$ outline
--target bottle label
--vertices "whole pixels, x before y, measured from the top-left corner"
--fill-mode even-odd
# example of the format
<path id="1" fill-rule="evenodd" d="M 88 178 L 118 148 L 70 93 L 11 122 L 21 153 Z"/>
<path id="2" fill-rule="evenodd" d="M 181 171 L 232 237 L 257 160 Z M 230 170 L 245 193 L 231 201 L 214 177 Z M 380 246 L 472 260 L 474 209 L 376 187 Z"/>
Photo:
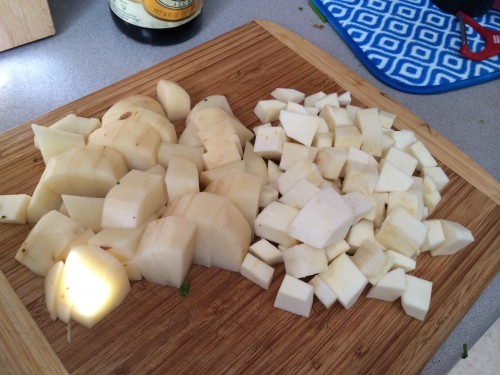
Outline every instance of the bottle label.
<path id="1" fill-rule="evenodd" d="M 192 20 L 201 12 L 202 4 L 202 0 L 109 0 L 110 7 L 114 14 L 126 22 L 141 27 L 156 29 L 164 29 L 177 27 Z"/>

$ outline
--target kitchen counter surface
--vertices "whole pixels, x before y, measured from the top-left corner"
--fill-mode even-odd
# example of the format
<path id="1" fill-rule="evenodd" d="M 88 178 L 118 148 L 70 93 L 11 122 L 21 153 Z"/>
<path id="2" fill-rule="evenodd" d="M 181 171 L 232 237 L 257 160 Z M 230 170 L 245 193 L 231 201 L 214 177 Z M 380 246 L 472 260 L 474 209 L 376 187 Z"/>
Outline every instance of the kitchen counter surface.
<path id="1" fill-rule="evenodd" d="M 294 32 L 329 54 L 410 110 L 451 141 L 480 166 L 500 180 L 500 159 L 498 149 L 500 138 L 498 130 L 500 110 L 500 80 L 443 94 L 431 95 L 412 95 L 395 90 L 383 84 L 370 74 L 331 27 L 325 23 L 322 30 L 313 26 L 321 22 L 304 0 L 255 0 L 250 2 L 223 0 L 205 0 L 202 29 L 195 37 L 181 44 L 167 47 L 156 47 L 140 44 L 128 38 L 113 25 L 106 0 L 69 1 L 48 0 L 56 30 L 54 36 L 0 53 L 0 133 L 75 100 L 214 38 L 237 27 L 257 19 L 268 19 Z M 498 274 L 421 374 L 445 374 L 460 360 L 464 342 L 471 347 L 500 316 L 500 280 Z"/>

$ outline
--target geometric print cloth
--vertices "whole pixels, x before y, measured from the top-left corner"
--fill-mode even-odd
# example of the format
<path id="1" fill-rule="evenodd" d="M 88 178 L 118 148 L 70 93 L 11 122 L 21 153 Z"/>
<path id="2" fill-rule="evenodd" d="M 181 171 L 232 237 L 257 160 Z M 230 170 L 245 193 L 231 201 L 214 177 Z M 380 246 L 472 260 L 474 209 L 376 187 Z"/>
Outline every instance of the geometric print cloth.
<path id="1" fill-rule="evenodd" d="M 459 20 L 454 16 L 443 12 L 429 0 L 313 0 L 315 5 L 365 66 L 375 77 L 389 86 L 401 91 L 416 94 L 435 94 L 467 87 L 500 78 L 500 56 L 495 56 L 480 62 L 471 61 L 462 56 L 459 51 L 462 41 Z M 490 10 L 484 15 L 474 19 L 482 26 L 494 30 L 500 30 L 500 10 Z M 484 41 L 471 27 L 466 25 L 470 51 L 479 51 L 485 46 Z"/>

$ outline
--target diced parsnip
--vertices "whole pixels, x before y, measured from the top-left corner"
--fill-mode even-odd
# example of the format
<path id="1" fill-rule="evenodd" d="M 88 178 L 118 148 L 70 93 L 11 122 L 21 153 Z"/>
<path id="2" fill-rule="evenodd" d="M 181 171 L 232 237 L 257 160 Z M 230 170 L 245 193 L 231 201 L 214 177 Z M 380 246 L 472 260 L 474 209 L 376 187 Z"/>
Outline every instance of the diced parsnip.
<path id="1" fill-rule="evenodd" d="M 173 122 L 186 119 L 191 109 L 191 100 L 188 93 L 179 83 L 165 79 L 160 79 L 157 83 L 157 96 L 169 120 Z"/>
<path id="2" fill-rule="evenodd" d="M 259 207 L 261 208 L 265 207 L 269 204 L 274 201 L 277 201 L 279 197 L 279 192 L 275 185 L 267 184 L 262 186 L 259 201 Z"/>
<path id="3" fill-rule="evenodd" d="M 340 105 L 343 106 L 349 105 L 351 102 L 351 95 L 350 91 L 347 91 L 339 95 L 338 96 L 338 100 Z"/>
<path id="4" fill-rule="evenodd" d="M 205 149 L 201 146 L 193 146 L 181 144 L 166 142 L 162 142 L 158 150 L 158 161 L 164 168 L 168 168 L 169 160 L 174 156 L 183 157 L 190 160 L 195 164 L 200 174 L 203 170 L 203 158 L 202 156 Z"/>
<path id="5" fill-rule="evenodd" d="M 435 209 L 441 200 L 441 195 L 432 178 L 428 176 L 423 178 L 423 202 L 425 206 L 428 210 L 428 214 L 431 214 Z"/>
<path id="6" fill-rule="evenodd" d="M 89 245 L 72 248 L 68 255 L 60 281 L 62 289 L 66 289 L 70 305 L 70 318 L 90 329 L 121 304 L 130 291 L 130 285 L 127 275 L 120 262 L 101 248 Z"/>
<path id="7" fill-rule="evenodd" d="M 357 252 L 356 248 L 357 249 L 361 246 L 363 242 L 367 240 L 374 241 L 375 239 L 373 222 L 369 220 L 363 219 L 352 225 L 346 237 L 346 241 L 353 252 Z"/>
<path id="8" fill-rule="evenodd" d="M 312 146 L 316 147 L 316 148 L 320 149 L 324 147 L 331 147 L 333 146 L 334 136 L 334 132 L 325 132 L 321 133 L 317 132 L 314 137 L 312 144 Z"/>
<path id="9" fill-rule="evenodd" d="M 177 135 L 175 127 L 166 116 L 165 114 L 161 114 L 139 106 L 121 106 L 117 108 L 112 108 L 106 112 L 103 116 L 102 126 L 105 127 L 114 122 L 124 121 L 128 119 L 140 122 L 149 126 L 150 126 L 156 130 L 160 136 L 163 142 L 177 142 Z"/>
<path id="10" fill-rule="evenodd" d="M 27 212 L 31 197 L 26 194 L 13 194 L 11 195 L 0 195 L 0 223 L 17 224 L 27 224 Z"/>
<path id="11" fill-rule="evenodd" d="M 413 177 L 398 168 L 390 162 L 386 160 L 383 160 L 380 165 L 379 177 L 375 186 L 374 192 L 382 192 L 403 191 L 408 190 L 413 183 Z"/>
<path id="12" fill-rule="evenodd" d="M 349 147 L 360 148 L 362 143 L 363 139 L 361 132 L 354 126 L 343 126 L 335 128 L 335 134 L 333 146 L 339 148 L 343 148 L 348 149 Z"/>
<path id="13" fill-rule="evenodd" d="M 379 110 L 379 119 L 381 126 L 385 129 L 391 129 L 395 121 L 396 117 L 396 115 L 392 113 L 386 112 L 388 111 Z"/>
<path id="14" fill-rule="evenodd" d="M 268 178 L 268 184 L 272 184 L 277 185 L 277 181 L 279 178 L 284 172 L 279 167 L 276 163 L 269 159 L 267 162 Z"/>
<path id="15" fill-rule="evenodd" d="M 305 97 L 304 93 L 292 88 L 276 88 L 271 92 L 271 96 L 276 99 L 286 103 L 290 102 L 299 103 L 303 101 L 304 101 Z"/>
<path id="16" fill-rule="evenodd" d="M 309 114 L 309 113 L 306 108 L 303 105 L 293 102 L 288 101 L 286 106 L 285 108 L 287 111 L 305 114 Z"/>
<path id="17" fill-rule="evenodd" d="M 391 131 L 386 133 L 386 134 L 395 141 L 394 146 L 402 150 L 404 150 L 410 145 L 417 141 L 416 135 L 413 131 L 409 130 L 401 129 L 403 130 L 395 131 Z"/>
<path id="18" fill-rule="evenodd" d="M 361 107 L 355 105 L 349 104 L 348 103 L 345 107 L 349 115 L 354 122 L 355 118 L 355 115 L 356 111 L 362 109 Z"/>
<path id="19" fill-rule="evenodd" d="M 343 239 L 347 233 L 351 225 L 354 218 L 354 212 L 350 206 L 334 188 L 328 187 L 322 190 L 312 197 L 298 213 L 291 223 L 288 232 L 292 237 L 309 245 L 318 248 L 322 248 L 339 241 Z"/>
<path id="20" fill-rule="evenodd" d="M 287 205 L 295 208 L 300 209 L 304 206 L 311 197 L 320 191 L 320 188 L 308 180 L 303 178 L 293 185 L 285 194 L 280 197 L 278 201 Z"/>
<path id="21" fill-rule="evenodd" d="M 296 278 L 302 278 L 320 273 L 326 270 L 328 264 L 326 255 L 323 249 L 314 248 L 306 244 L 299 244 L 292 246 L 283 252 L 283 257 L 286 273 Z"/>
<path id="22" fill-rule="evenodd" d="M 86 140 L 91 133 L 95 130 L 101 126 L 101 121 L 97 118 L 91 118 L 81 117 L 74 114 L 69 114 L 49 126 L 51 128 L 68 132 L 83 135 Z"/>
<path id="23" fill-rule="evenodd" d="M 210 95 L 200 101 L 191 109 L 190 114 L 190 115 L 196 111 L 197 110 L 202 109 L 208 107 L 215 106 L 220 107 L 230 114 L 233 114 L 231 107 L 228 101 L 226 96 L 222 95 Z"/>
<path id="24" fill-rule="evenodd" d="M 152 174 L 137 170 L 131 170 L 109 191 L 105 198 L 102 215 L 101 224 L 101 228 L 137 228 L 149 217 L 162 206 L 166 204 L 167 200 L 167 194 L 164 180 L 161 176 Z"/>
<path id="25" fill-rule="evenodd" d="M 355 120 L 355 124 L 361 132 L 363 140 L 361 146 L 361 150 L 365 151 L 374 157 L 378 157 L 382 156 L 382 127 L 380 123 L 378 112 L 372 113 L 369 108 L 356 111 Z"/>
<path id="26" fill-rule="evenodd" d="M 236 143 L 232 142 L 231 143 L 227 143 L 219 148 L 206 152 L 202 155 L 204 164 L 204 170 L 210 170 L 230 163 L 241 160 L 240 148 L 238 147 Z"/>
<path id="27" fill-rule="evenodd" d="M 392 250 L 386 250 L 385 253 L 392 259 L 393 263 L 392 269 L 401 268 L 405 270 L 405 272 L 409 272 L 416 269 L 416 262 L 415 260 L 400 253 Z"/>
<path id="28" fill-rule="evenodd" d="M 368 196 L 359 192 L 352 192 L 343 195 L 343 197 L 346 201 L 351 207 L 354 213 L 355 217 L 353 221 L 353 224 L 364 218 L 368 220 L 373 221 L 365 217 L 373 210 L 374 206 L 373 200 Z"/>
<path id="29" fill-rule="evenodd" d="M 32 123 L 32 129 L 35 135 L 36 142 L 44 160 L 45 164 L 47 164 L 50 158 L 67 150 L 72 148 L 85 146 L 85 139 L 83 135 L 68 132 L 38 125 Z"/>
<path id="30" fill-rule="evenodd" d="M 322 110 L 320 114 L 326 121 L 331 132 L 335 132 L 338 127 L 347 126 L 354 126 L 355 124 L 345 108 L 335 107 L 330 105 L 326 105 Z"/>
<path id="31" fill-rule="evenodd" d="M 239 139 L 241 147 L 245 146 L 246 142 L 251 141 L 254 137 L 254 133 L 243 124 L 233 115 L 219 106 L 209 106 L 190 113 L 186 121 L 186 129 L 198 129 L 201 127 L 224 123 L 232 126 Z"/>
<path id="32" fill-rule="evenodd" d="M 168 167 L 166 173 L 165 179 L 168 199 L 176 199 L 182 195 L 200 191 L 198 167 L 190 160 L 180 156 L 172 156 L 169 161 Z"/>
<path id="33" fill-rule="evenodd" d="M 398 148 L 393 146 L 385 153 L 384 157 L 386 161 L 388 161 L 393 165 L 402 171 L 411 176 L 415 171 L 418 163 L 417 159 L 412 156 L 408 153 Z"/>
<path id="34" fill-rule="evenodd" d="M 347 159 L 347 152 L 344 148 L 326 147 L 320 148 L 316 157 L 315 162 L 323 178 L 327 179 L 331 179 L 335 180 L 339 178 Z"/>
<path id="35" fill-rule="evenodd" d="M 250 253 L 264 262 L 271 266 L 283 262 L 283 254 L 281 250 L 280 250 L 274 245 L 265 239 L 262 238 L 255 242 L 249 246 L 249 253 Z"/>
<path id="36" fill-rule="evenodd" d="M 449 180 L 449 179 L 442 168 L 438 166 L 434 167 L 426 167 L 422 168 L 422 171 L 423 177 L 430 177 L 434 182 L 438 191 L 440 191 L 448 184 Z"/>
<path id="37" fill-rule="evenodd" d="M 44 284 L 45 300 L 46 306 L 50 316 L 54 322 L 57 318 L 56 302 L 57 298 L 57 288 L 59 284 L 61 274 L 64 267 L 64 261 L 58 261 L 50 268 L 46 275 Z"/>
<path id="38" fill-rule="evenodd" d="M 101 228 L 101 219 L 104 202 L 104 198 L 88 197 L 62 194 L 62 197 L 65 207 L 70 217 L 80 223 L 85 228 L 90 228 L 97 233 Z"/>
<path id="39" fill-rule="evenodd" d="M 318 116 L 301 114 L 282 110 L 279 115 L 280 123 L 288 137 L 298 142 L 307 146 L 311 146 L 312 142 L 320 123 L 320 119 Z"/>
<path id="40" fill-rule="evenodd" d="M 267 290 L 271 284 L 275 269 L 250 253 L 247 253 L 242 263 L 240 271 L 241 275 L 258 285 L 262 288 Z"/>
<path id="41" fill-rule="evenodd" d="M 262 186 L 262 181 L 261 177 L 248 173 L 239 173 L 216 180 L 207 186 L 205 190 L 206 192 L 224 196 L 233 202 L 240 210 L 248 222 L 253 234 L 253 231 L 255 219 L 259 210 L 259 203 Z"/>
<path id="42" fill-rule="evenodd" d="M 424 320 L 425 317 L 429 309 L 432 291 L 432 282 L 410 275 L 405 275 L 406 281 L 406 289 L 401 297 L 402 306 L 406 314 L 418 320 Z"/>
<path id="43" fill-rule="evenodd" d="M 436 167 L 437 163 L 433 156 L 432 156 L 430 152 L 421 141 L 416 141 L 406 147 L 407 152 L 417 159 L 418 162 L 416 170 L 421 171 L 425 167 Z"/>
<path id="44" fill-rule="evenodd" d="M 344 179 L 342 186 L 342 190 L 344 193 L 357 192 L 368 195 L 372 194 L 379 181 L 379 175 L 377 165 L 357 162 L 358 161 L 348 160 L 345 165 Z"/>
<path id="45" fill-rule="evenodd" d="M 228 198 L 205 192 L 186 194 L 176 200 L 177 204 L 169 205 L 163 216 L 179 216 L 197 223 L 195 237 L 193 263 L 209 267 L 212 266 L 236 272 L 240 272 L 241 265 L 246 254 L 251 241 L 251 230 L 247 221 L 241 212 Z"/>
<path id="46" fill-rule="evenodd" d="M 268 126 L 270 127 L 259 127 L 256 131 L 256 136 L 254 146 L 254 152 L 255 152 L 265 158 L 279 160 L 281 157 L 284 144 L 286 142 L 287 138 L 285 131 L 282 127 L 278 126 L 274 127 Z"/>
<path id="47" fill-rule="evenodd" d="M 327 94 L 322 91 L 320 91 L 306 96 L 304 99 L 304 106 L 314 107 L 315 102 L 322 98 L 326 96 Z"/>
<path id="48" fill-rule="evenodd" d="M 334 291 L 316 274 L 308 283 L 313 286 L 314 290 L 314 294 L 327 309 L 331 307 L 337 300 L 337 297 Z"/>
<path id="49" fill-rule="evenodd" d="M 471 231 L 459 223 L 448 220 L 440 219 L 441 224 L 443 229 L 445 239 L 443 243 L 430 250 L 431 255 L 435 256 L 442 255 L 451 255 L 456 253 L 464 248 L 470 244 L 474 241 L 474 237 Z"/>
<path id="50" fill-rule="evenodd" d="M 295 163 L 284 173 L 278 178 L 277 183 L 278 188 L 279 192 L 283 195 L 297 183 L 300 179 L 306 179 L 310 182 L 317 186 L 320 186 L 323 180 L 318 168 L 313 162 L 306 158 L 302 158 Z"/>
<path id="51" fill-rule="evenodd" d="M 406 289 L 406 283 L 405 270 L 401 268 L 396 268 L 386 274 L 383 278 L 378 281 L 376 285 L 372 286 L 367 294 L 366 298 L 373 298 L 389 302 L 393 302 L 402 296 Z"/>
<path id="52" fill-rule="evenodd" d="M 268 184 L 268 170 L 266 162 L 259 154 L 255 153 L 253 145 L 249 142 L 246 143 L 243 155 L 243 160 L 245 164 L 245 172 L 261 177 L 262 185 Z"/>
<path id="53" fill-rule="evenodd" d="M 318 109 L 320 111 L 327 105 L 329 105 L 335 107 L 340 107 L 340 106 L 337 93 L 330 93 L 314 102 L 314 107 Z"/>
<path id="54" fill-rule="evenodd" d="M 61 255 L 67 246 L 75 237 L 84 232 L 84 228 L 76 221 L 64 215 L 57 211 L 53 210 L 43 216 L 32 229 L 16 253 L 15 259 L 24 265 L 38 275 L 45 276 L 48 271 L 57 261 L 61 260 Z"/>
<path id="55" fill-rule="evenodd" d="M 375 285 L 386 275 L 394 264 L 391 258 L 371 240 L 365 240 L 359 247 L 351 259 L 353 262 L 367 278 L 370 284 Z"/>
<path id="56" fill-rule="evenodd" d="M 396 207 L 386 218 L 375 237 L 377 241 L 389 249 L 397 251 L 409 257 L 415 256 L 426 238 L 428 229 L 421 221 L 417 219 L 402 207 Z"/>
<path id="57" fill-rule="evenodd" d="M 206 187 L 212 182 L 218 179 L 235 174 L 240 173 L 245 173 L 245 163 L 243 160 L 239 160 L 226 164 L 225 164 L 215 168 L 201 172 L 200 177 L 200 182 L 202 187 Z"/>
<path id="58" fill-rule="evenodd" d="M 324 248 L 327 259 L 329 263 L 338 256 L 349 251 L 350 250 L 350 246 L 349 245 L 345 240 L 342 240 L 327 246 L 327 247 Z"/>
<path id="59" fill-rule="evenodd" d="M 134 169 L 146 170 L 158 163 L 158 150 L 162 141 L 160 135 L 153 127 L 135 120 L 128 119 L 108 124 L 106 127 L 102 127 L 93 132 L 89 137 L 88 144 L 94 146 L 107 146 L 116 150 L 122 154 L 126 161 L 129 168 Z"/>
<path id="60" fill-rule="evenodd" d="M 285 142 L 283 146 L 282 156 L 281 156 L 279 165 L 280 169 L 285 171 L 289 169 L 293 164 L 299 160 L 304 158 L 308 159 L 313 163 L 319 150 L 315 147 L 305 146 L 305 145 L 292 142 Z"/>
<path id="61" fill-rule="evenodd" d="M 423 220 L 425 212 L 424 211 L 424 197 L 421 191 L 413 190 L 406 190 L 408 191 L 396 192 L 390 192 L 388 196 L 387 214 L 389 214 L 397 207 L 401 207 L 405 209 L 417 219 L 419 220 Z"/>
<path id="62" fill-rule="evenodd" d="M 289 275 L 285 275 L 279 289 L 273 306 L 301 316 L 309 317 L 312 307 L 314 295 L 314 290 L 313 286 L 303 281 Z"/>
<path id="63" fill-rule="evenodd" d="M 272 122 L 278 120 L 280 115 L 280 111 L 286 107 L 286 102 L 274 99 L 270 99 L 266 100 L 261 100 L 257 102 L 255 109 L 254 107 L 254 112 L 257 117 L 261 123 L 265 123 Z"/>
<path id="64" fill-rule="evenodd" d="M 427 234 L 426 239 L 420 248 L 421 251 L 428 251 L 442 244 L 445 240 L 445 235 L 441 220 L 435 219 L 433 220 L 424 220 L 423 222 L 429 229 Z"/>
<path id="65" fill-rule="evenodd" d="M 106 250 L 120 260 L 124 261 L 133 259 L 147 224 L 158 217 L 151 216 L 141 225 L 136 228 L 105 228 L 100 231 L 88 239 L 88 244 L 101 247 Z"/>
<path id="66" fill-rule="evenodd" d="M 135 264 L 137 265 L 143 277 L 152 282 L 179 288 L 184 281 L 188 273 L 192 263 L 194 248 L 194 236 L 196 228 L 196 222 L 173 216 L 168 216 L 157 220 L 154 220 L 148 223 L 137 249 L 134 259 Z M 151 269 L 150 264 L 151 256 L 157 267 Z M 144 257 L 148 260 L 143 262 Z M 157 273 L 158 268 L 160 274 Z"/>
<path id="67" fill-rule="evenodd" d="M 339 301 L 343 306 L 344 308 L 348 309 L 354 305 L 368 283 L 368 280 L 352 261 L 350 257 L 345 254 L 341 254 L 330 263 L 326 271 L 319 274 L 319 276 L 336 295 Z"/>
<path id="68" fill-rule="evenodd" d="M 299 211 L 298 209 L 274 201 L 264 208 L 257 216 L 255 220 L 255 235 L 261 238 L 267 239 L 269 241 L 289 246 L 295 245 L 298 242 L 288 234 L 290 224 L 294 219 Z"/>

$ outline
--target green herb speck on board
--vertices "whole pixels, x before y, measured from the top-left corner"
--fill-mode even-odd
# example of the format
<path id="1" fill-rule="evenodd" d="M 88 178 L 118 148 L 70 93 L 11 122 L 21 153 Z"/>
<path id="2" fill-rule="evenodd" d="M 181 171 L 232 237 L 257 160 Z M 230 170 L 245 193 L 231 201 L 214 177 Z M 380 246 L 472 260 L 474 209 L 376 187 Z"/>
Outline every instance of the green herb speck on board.
<path id="1" fill-rule="evenodd" d="M 188 282 L 183 282 L 185 283 L 182 283 L 179 289 L 179 294 L 181 297 L 185 297 L 187 296 L 189 292 L 189 288 L 190 286 Z"/>
<path id="2" fill-rule="evenodd" d="M 479 124 L 484 125 L 485 123 L 484 119 L 480 119 L 479 122 Z"/>
<path id="3" fill-rule="evenodd" d="M 468 348 L 466 343 L 464 343 L 463 346 L 463 351 L 462 358 L 465 359 L 468 357 Z"/>

